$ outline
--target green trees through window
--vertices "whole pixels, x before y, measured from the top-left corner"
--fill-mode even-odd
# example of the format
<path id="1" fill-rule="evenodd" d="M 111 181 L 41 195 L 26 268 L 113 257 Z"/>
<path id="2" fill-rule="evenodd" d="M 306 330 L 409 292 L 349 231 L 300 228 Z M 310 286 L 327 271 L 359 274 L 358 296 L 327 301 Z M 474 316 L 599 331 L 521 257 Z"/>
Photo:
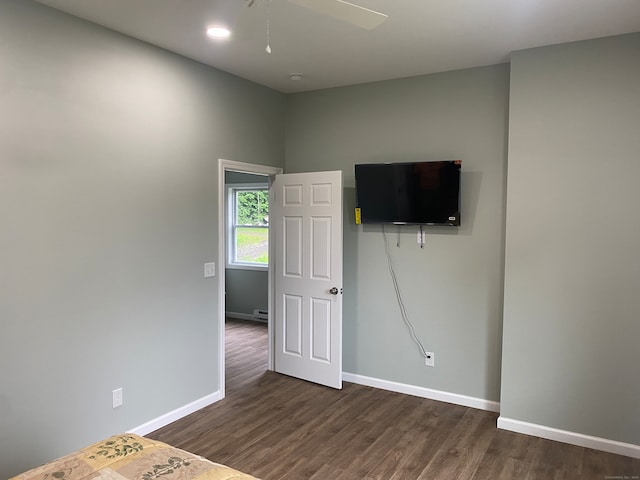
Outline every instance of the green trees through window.
<path id="1" fill-rule="evenodd" d="M 231 263 L 238 265 L 250 264 L 267 266 L 268 262 L 268 238 L 269 206 L 268 189 L 232 189 L 232 197 L 234 213 L 231 228 L 233 233 L 231 257 Z"/>
<path id="2" fill-rule="evenodd" d="M 268 190 L 239 190 L 236 194 L 236 213 L 237 219 L 236 221 L 238 225 L 268 225 L 269 206 L 268 201 Z"/>

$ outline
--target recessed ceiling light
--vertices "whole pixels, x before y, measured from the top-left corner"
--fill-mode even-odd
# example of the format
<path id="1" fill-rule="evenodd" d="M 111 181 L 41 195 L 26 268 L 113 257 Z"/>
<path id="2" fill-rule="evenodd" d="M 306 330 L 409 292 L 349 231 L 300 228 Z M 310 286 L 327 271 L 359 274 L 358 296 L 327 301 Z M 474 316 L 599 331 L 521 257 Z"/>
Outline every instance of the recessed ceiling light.
<path id="1" fill-rule="evenodd" d="M 207 29 L 207 35 L 212 38 L 223 39 L 229 38 L 231 33 L 229 29 L 227 29 L 223 27 L 215 26 Z"/>
<path id="2" fill-rule="evenodd" d="M 290 74 L 290 79 L 293 81 L 300 81 L 304 78 L 302 74 L 298 73 L 294 73 Z"/>

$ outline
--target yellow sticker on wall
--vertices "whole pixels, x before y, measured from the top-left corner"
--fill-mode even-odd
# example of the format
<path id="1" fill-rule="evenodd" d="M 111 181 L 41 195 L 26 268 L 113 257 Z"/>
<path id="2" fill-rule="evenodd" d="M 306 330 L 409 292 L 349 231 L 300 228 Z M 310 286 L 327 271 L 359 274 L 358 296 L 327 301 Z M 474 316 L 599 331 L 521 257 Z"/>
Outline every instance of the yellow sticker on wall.
<path id="1" fill-rule="evenodd" d="M 361 209 L 359 208 L 355 208 L 355 224 L 359 225 L 360 223 L 361 225 Z"/>

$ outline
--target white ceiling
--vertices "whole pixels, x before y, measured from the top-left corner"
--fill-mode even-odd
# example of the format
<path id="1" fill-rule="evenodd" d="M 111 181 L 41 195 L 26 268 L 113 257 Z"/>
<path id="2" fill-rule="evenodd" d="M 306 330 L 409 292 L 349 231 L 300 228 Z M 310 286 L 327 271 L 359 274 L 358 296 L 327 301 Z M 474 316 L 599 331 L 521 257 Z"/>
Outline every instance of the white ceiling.
<path id="1" fill-rule="evenodd" d="M 42 3 L 250 80 L 287 93 L 369 82 L 506 62 L 512 50 L 640 31 L 640 0 L 349 0 L 359 5 L 389 14 L 388 20 L 374 30 L 365 30 L 283 0 L 270 0 L 270 42 L 272 53 L 266 54 L 267 0 L 256 0 L 253 8 L 244 0 L 36 0 Z M 228 41 L 214 41 L 206 36 L 205 29 L 214 24 L 224 24 L 233 31 Z M 292 81 L 289 77 L 293 72 L 305 75 L 302 81 Z"/>

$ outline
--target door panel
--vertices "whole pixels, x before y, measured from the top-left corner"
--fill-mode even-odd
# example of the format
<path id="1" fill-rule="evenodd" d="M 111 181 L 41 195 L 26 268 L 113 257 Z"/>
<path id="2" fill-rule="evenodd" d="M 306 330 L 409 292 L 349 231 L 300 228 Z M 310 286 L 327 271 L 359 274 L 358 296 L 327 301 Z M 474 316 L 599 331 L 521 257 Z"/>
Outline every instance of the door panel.
<path id="1" fill-rule="evenodd" d="M 321 280 L 331 280 L 331 217 L 311 217 L 311 255 L 312 259 L 311 270 L 311 278 Z"/>
<path id="2" fill-rule="evenodd" d="M 284 244 L 282 245 L 285 264 L 284 267 L 284 275 L 289 277 L 302 278 L 302 260 L 303 246 L 302 242 L 303 238 L 303 217 L 288 217 L 283 219 L 284 225 Z"/>
<path id="3" fill-rule="evenodd" d="M 299 357 L 302 353 L 302 297 L 298 296 L 290 295 L 285 294 L 284 309 L 284 333 L 285 337 L 284 342 L 284 350 L 286 354 L 294 355 Z"/>
<path id="4" fill-rule="evenodd" d="M 273 185 L 275 202 L 272 221 L 275 234 L 276 255 L 274 259 L 275 273 L 275 371 L 336 388 L 342 387 L 342 176 L 341 172 L 316 172 L 309 173 L 277 175 Z"/>
<path id="5" fill-rule="evenodd" d="M 330 301 L 324 299 L 312 298 L 311 300 L 312 308 L 311 312 L 312 334 L 312 344 L 311 355 L 314 360 L 329 362 L 331 361 L 330 355 L 331 347 L 327 340 L 331 338 L 331 308 Z"/>

